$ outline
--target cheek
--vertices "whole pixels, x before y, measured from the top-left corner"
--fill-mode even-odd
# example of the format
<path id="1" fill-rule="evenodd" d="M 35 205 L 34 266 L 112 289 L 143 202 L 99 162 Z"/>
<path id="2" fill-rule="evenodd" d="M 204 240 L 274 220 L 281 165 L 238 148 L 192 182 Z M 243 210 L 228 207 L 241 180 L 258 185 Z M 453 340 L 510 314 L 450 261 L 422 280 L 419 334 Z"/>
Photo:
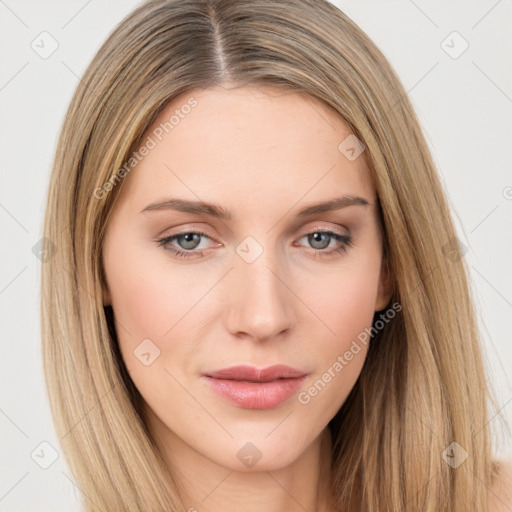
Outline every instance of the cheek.
<path id="1" fill-rule="evenodd" d="M 190 272 L 184 272 L 165 264 L 165 261 L 151 261 L 147 252 L 134 250 L 135 243 L 129 248 L 119 244 L 113 252 L 106 251 L 104 260 L 108 286 L 110 291 L 119 344 L 127 369 L 131 374 L 133 370 L 138 374 L 141 370 L 141 366 L 134 353 L 144 340 L 150 340 L 158 348 L 153 348 L 156 354 L 163 347 L 163 340 L 178 332 L 187 315 L 198 302 L 206 287 L 190 287 L 191 277 Z M 161 364 L 162 357 L 154 361 Z"/>
<path id="2" fill-rule="evenodd" d="M 303 294 L 325 328 L 321 327 L 322 331 L 326 333 L 324 337 L 327 346 L 333 349 L 341 350 L 355 338 L 367 327 L 371 326 L 375 309 L 375 303 L 379 284 L 380 262 L 377 254 L 364 259 L 353 260 L 333 270 L 319 279 L 306 282 L 303 288 Z"/>
<path id="3" fill-rule="evenodd" d="M 313 310 L 321 320 L 319 330 L 310 332 L 309 337 L 316 340 L 313 357 L 318 361 L 316 369 L 303 393 L 298 396 L 299 402 L 325 422 L 329 421 L 341 407 L 357 380 L 364 364 L 370 340 L 369 334 L 373 319 L 380 267 L 380 262 L 376 257 L 351 265 L 347 264 L 344 268 L 338 268 L 325 283 L 322 294 L 318 287 L 312 287 L 312 282 L 307 289 L 315 290 L 313 294 L 309 292 Z"/>
<path id="4" fill-rule="evenodd" d="M 296 457 L 334 416 L 341 406 L 358 378 L 365 358 L 366 348 L 362 343 L 359 350 L 351 348 L 353 340 L 372 322 L 379 267 L 376 256 L 351 259 L 337 265 L 294 266 L 288 283 L 293 292 L 286 295 L 297 321 L 295 336 L 289 337 L 294 343 L 279 354 L 284 359 L 300 353 L 296 360 L 312 370 L 307 383 L 290 405 L 295 412 L 285 424 L 287 428 L 268 435 L 280 421 L 270 415 L 268 421 L 255 422 L 206 393 L 195 376 L 198 368 L 208 366 L 209 357 L 218 364 L 231 348 L 227 343 L 222 352 L 212 356 L 213 339 L 222 339 L 226 326 L 222 321 L 228 308 L 235 308 L 233 287 L 244 285 L 228 279 L 218 282 L 226 269 L 171 263 L 149 251 L 134 249 L 136 242 L 132 240 L 130 244 L 116 245 L 116 254 L 106 251 L 105 268 L 116 319 L 116 328 L 123 360 L 134 382 L 145 401 L 154 423 L 166 434 L 173 433 L 211 458 L 232 466 L 238 462 L 234 455 L 249 435 L 254 435 L 261 450 L 276 458 L 268 464 L 281 464 Z M 153 340 L 161 352 L 151 365 L 145 366 L 133 353 L 145 338 Z M 223 431 L 216 435 L 216 424 L 212 424 L 210 413 L 228 426 L 234 437 L 232 441 L 226 441 Z M 350 361 L 345 355 L 349 352 L 353 354 Z"/>
<path id="5" fill-rule="evenodd" d="M 334 280 L 325 297 L 325 301 L 319 310 L 323 313 L 326 322 L 334 333 L 332 338 L 334 345 L 339 345 L 340 350 L 348 342 L 355 337 L 366 327 L 371 324 L 373 318 L 377 285 L 369 274 L 360 277 L 352 275 L 344 279 Z"/>

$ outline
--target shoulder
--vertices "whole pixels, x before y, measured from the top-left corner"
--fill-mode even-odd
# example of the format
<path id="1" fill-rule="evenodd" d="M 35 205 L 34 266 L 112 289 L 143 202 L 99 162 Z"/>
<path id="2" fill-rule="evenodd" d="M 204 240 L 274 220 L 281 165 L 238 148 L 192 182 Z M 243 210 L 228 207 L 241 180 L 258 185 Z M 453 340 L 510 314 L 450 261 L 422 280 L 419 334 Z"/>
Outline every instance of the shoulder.
<path id="1" fill-rule="evenodd" d="M 506 460 L 498 461 L 500 465 L 499 471 L 492 489 L 490 495 L 489 512 L 510 512 L 512 509 L 512 459 L 508 459 Z"/>

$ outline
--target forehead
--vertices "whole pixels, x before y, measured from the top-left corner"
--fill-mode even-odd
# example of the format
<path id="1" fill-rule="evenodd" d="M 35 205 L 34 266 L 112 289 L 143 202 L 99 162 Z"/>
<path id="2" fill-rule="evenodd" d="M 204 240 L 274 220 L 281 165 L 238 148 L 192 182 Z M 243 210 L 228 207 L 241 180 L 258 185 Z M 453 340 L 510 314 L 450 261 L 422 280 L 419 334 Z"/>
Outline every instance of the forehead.
<path id="1" fill-rule="evenodd" d="M 220 87 L 192 90 L 178 96 L 168 103 L 147 131 L 142 143 L 152 147 L 122 182 L 122 196 L 137 205 L 170 194 L 228 203 L 236 207 L 236 201 L 258 201 L 261 208 L 277 199 L 295 202 L 306 193 L 311 200 L 319 197 L 332 196 L 335 192 L 373 197 L 373 187 L 364 154 L 354 160 L 348 159 L 338 146 L 351 134 L 351 130 L 339 114 L 322 102 L 302 93 L 279 90 L 271 87 L 247 87 L 232 89 Z"/>

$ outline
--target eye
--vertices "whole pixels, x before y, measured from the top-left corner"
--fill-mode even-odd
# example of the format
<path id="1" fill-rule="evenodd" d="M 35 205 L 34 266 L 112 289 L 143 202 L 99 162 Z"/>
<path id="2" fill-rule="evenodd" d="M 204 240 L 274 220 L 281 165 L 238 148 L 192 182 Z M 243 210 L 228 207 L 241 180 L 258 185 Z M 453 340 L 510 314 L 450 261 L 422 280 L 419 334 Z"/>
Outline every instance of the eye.
<path id="1" fill-rule="evenodd" d="M 315 251 L 315 256 L 328 256 L 347 251 L 348 247 L 353 246 L 351 236 L 341 234 L 331 230 L 316 230 L 303 236 L 299 240 L 306 238 L 308 243 Z M 164 249 L 181 258 L 202 257 L 204 252 L 197 250 L 201 242 L 201 237 L 210 238 L 207 234 L 201 231 L 186 231 L 165 237 L 157 241 L 158 245 L 164 247 Z M 334 240 L 336 242 L 335 246 L 326 251 Z M 175 242 L 179 245 L 177 246 L 172 244 Z"/>
<path id="2" fill-rule="evenodd" d="M 194 250 L 199 246 L 202 237 L 209 238 L 207 234 L 201 231 L 189 231 L 180 233 L 165 237 L 157 241 L 158 245 L 163 247 L 178 257 L 187 258 L 195 256 L 195 257 L 199 257 L 203 255 L 203 252 Z M 171 245 L 175 240 L 178 244 L 178 247 Z"/>
<path id="3" fill-rule="evenodd" d="M 315 250 L 317 254 L 322 256 L 327 255 L 331 255 L 340 251 L 345 252 L 352 244 L 352 238 L 348 235 L 343 235 L 337 232 L 330 230 L 317 230 L 304 235 L 301 239 L 306 238 L 309 245 Z M 330 247 L 332 241 L 336 241 L 334 247 L 331 246 L 331 250 L 328 251 L 324 250 Z"/>

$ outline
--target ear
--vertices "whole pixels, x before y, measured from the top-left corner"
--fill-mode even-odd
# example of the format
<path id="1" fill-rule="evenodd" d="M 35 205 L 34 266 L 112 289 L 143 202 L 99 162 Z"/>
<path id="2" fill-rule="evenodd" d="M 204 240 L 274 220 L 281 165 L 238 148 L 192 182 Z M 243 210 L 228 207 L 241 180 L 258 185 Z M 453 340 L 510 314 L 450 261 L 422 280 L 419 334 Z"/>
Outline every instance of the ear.
<path id="1" fill-rule="evenodd" d="M 382 259 L 380 275 L 376 301 L 375 306 L 375 311 L 379 311 L 384 310 L 387 306 L 393 294 L 394 290 L 394 282 L 393 275 L 389 263 L 388 259 L 385 255 Z"/>

